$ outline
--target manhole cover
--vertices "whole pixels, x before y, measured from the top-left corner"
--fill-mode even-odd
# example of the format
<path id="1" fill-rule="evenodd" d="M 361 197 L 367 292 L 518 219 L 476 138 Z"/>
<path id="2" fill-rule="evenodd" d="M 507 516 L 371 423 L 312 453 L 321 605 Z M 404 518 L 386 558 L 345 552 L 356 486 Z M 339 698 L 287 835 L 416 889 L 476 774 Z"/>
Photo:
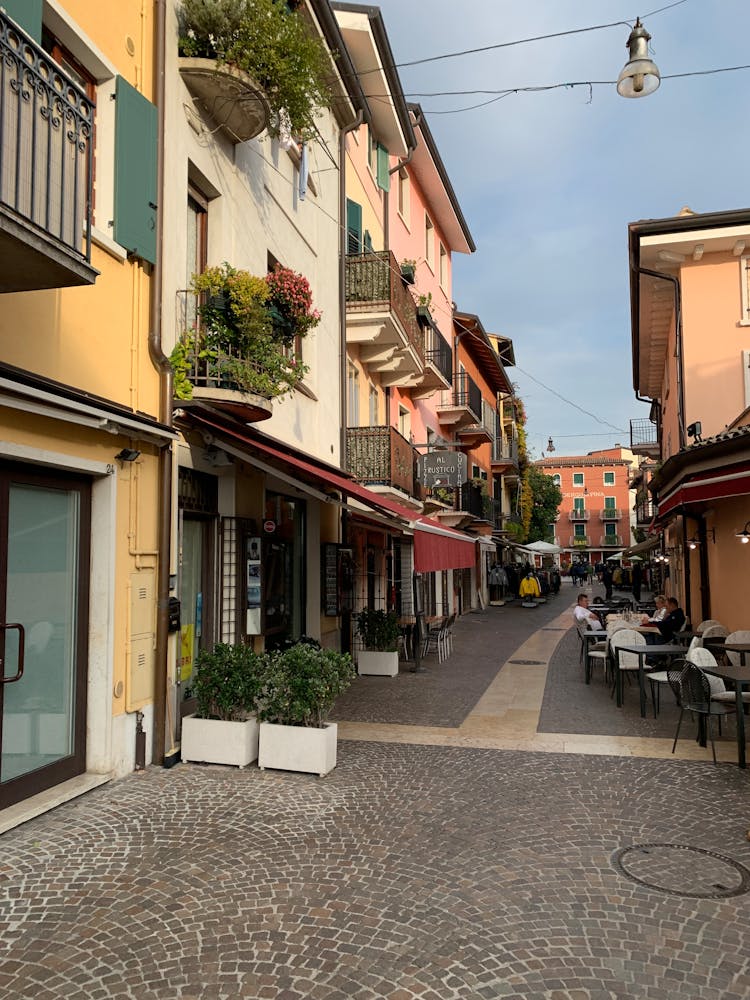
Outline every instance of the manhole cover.
<path id="1" fill-rule="evenodd" d="M 519 659 L 513 659 L 506 661 L 511 664 L 528 665 L 544 665 L 544 661 L 533 660 Z"/>
<path id="2" fill-rule="evenodd" d="M 741 864 L 728 857 L 696 847 L 672 844 L 642 844 L 619 849 L 613 856 L 613 866 L 623 875 L 641 885 L 667 893 L 692 898 L 725 898 L 742 894 L 750 890 L 750 871 Z"/>

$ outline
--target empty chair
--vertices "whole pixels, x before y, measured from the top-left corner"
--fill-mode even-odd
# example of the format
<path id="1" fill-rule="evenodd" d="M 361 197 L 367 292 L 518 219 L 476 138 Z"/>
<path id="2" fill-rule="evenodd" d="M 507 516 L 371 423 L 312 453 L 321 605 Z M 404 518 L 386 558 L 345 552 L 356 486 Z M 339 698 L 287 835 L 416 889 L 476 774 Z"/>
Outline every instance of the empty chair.
<path id="1" fill-rule="evenodd" d="M 738 630 L 727 635 L 726 640 L 726 644 L 738 643 L 736 644 L 750 643 L 750 630 Z M 740 652 L 728 650 L 724 654 L 732 664 L 736 666 L 740 666 L 742 661 Z"/>
<path id="2" fill-rule="evenodd" d="M 736 703 L 736 696 L 734 691 L 728 691 L 723 679 L 707 673 L 706 675 L 710 685 L 712 701 L 730 705 Z M 699 648 L 688 652 L 687 660 L 702 668 L 708 668 L 717 666 L 716 658 L 710 650 L 703 648 Z M 750 692 L 742 692 L 742 702 L 750 703 Z M 721 727 L 718 731 L 721 735 Z"/>
<path id="3" fill-rule="evenodd" d="M 644 635 L 631 628 L 620 628 L 612 634 L 609 641 L 614 669 L 615 682 L 617 680 L 618 670 L 627 673 L 637 672 L 639 668 L 639 659 L 637 654 L 628 652 L 622 654 L 618 652 L 620 646 L 646 645 L 646 639 Z M 647 665 L 643 665 L 646 671 L 652 669 Z"/>
<path id="4" fill-rule="evenodd" d="M 655 670 L 648 675 L 654 709 L 656 715 L 660 709 L 660 700 L 661 690 L 660 685 L 669 683 L 669 677 L 668 672 L 665 668 L 664 670 Z M 699 665 L 698 660 L 694 658 L 692 654 L 699 649 L 701 653 L 709 651 L 702 649 L 702 639 L 698 636 L 694 636 L 687 650 L 685 658 Z M 715 661 L 711 655 L 711 657 L 715 666 Z M 709 677 L 710 683 L 713 683 L 712 679 Z M 714 681 L 719 679 L 713 678 Z"/>
<path id="5" fill-rule="evenodd" d="M 445 656 L 444 635 L 444 630 L 445 620 L 442 619 L 431 624 L 428 629 L 423 641 L 422 652 L 423 657 L 432 652 L 437 652 L 438 656 L 438 660 L 441 664 Z"/>
<path id="6" fill-rule="evenodd" d="M 699 635 L 702 635 L 705 629 L 711 626 L 720 625 L 722 624 L 719 621 L 714 619 L 705 619 L 698 624 L 696 631 Z"/>
<path id="7" fill-rule="evenodd" d="M 718 623 L 705 627 L 701 633 L 701 637 L 704 643 L 707 638 L 726 637 L 729 633 L 725 626 Z"/>
<path id="8" fill-rule="evenodd" d="M 707 675 L 696 665 L 687 660 L 675 662 L 668 670 L 669 682 L 677 697 L 680 708 L 680 713 L 672 751 L 675 751 L 682 721 L 685 711 L 694 712 L 705 719 L 708 735 L 710 739 L 714 764 L 716 764 L 716 757 L 712 722 L 712 718 L 719 718 L 734 712 L 734 706 L 721 704 L 712 700 L 710 683 Z"/>
<path id="9" fill-rule="evenodd" d="M 444 647 L 444 657 L 452 655 L 453 649 L 453 629 L 456 618 L 455 612 L 446 618 L 443 630 L 443 635 L 442 639 Z"/>

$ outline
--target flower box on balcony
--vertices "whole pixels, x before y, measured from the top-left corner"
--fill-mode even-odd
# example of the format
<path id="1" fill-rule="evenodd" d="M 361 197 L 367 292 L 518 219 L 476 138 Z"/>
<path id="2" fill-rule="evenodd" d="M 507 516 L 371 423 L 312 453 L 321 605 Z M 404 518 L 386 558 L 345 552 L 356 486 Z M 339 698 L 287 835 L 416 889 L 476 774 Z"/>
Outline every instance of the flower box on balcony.
<path id="1" fill-rule="evenodd" d="M 411 285 L 415 284 L 415 276 L 416 266 L 414 262 L 408 262 L 404 261 L 400 265 L 401 276 L 405 283 Z"/>
<path id="2" fill-rule="evenodd" d="M 179 71 L 190 93 L 199 101 L 202 108 L 216 123 L 223 134 L 233 143 L 243 142 L 258 136 L 268 127 L 271 112 L 266 94 L 256 82 L 241 69 L 206 58 L 192 58 L 182 57 L 179 61 Z"/>

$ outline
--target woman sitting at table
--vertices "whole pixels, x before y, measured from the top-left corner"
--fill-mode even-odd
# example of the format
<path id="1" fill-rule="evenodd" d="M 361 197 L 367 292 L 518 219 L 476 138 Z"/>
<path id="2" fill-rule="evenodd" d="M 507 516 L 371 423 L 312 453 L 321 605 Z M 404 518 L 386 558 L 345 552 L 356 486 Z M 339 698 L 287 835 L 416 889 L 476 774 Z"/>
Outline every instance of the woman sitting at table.
<path id="1" fill-rule="evenodd" d="M 655 625 L 659 622 L 663 621 L 667 614 L 666 599 L 662 593 L 655 596 L 655 610 L 652 615 L 644 615 L 641 619 L 641 626 L 648 626 Z"/>
<path id="2" fill-rule="evenodd" d="M 663 643 L 673 643 L 677 632 L 681 631 L 685 623 L 685 614 L 674 597 L 669 597 L 666 602 L 666 615 L 662 620 L 656 623 L 658 629 L 661 637 L 659 641 Z"/>

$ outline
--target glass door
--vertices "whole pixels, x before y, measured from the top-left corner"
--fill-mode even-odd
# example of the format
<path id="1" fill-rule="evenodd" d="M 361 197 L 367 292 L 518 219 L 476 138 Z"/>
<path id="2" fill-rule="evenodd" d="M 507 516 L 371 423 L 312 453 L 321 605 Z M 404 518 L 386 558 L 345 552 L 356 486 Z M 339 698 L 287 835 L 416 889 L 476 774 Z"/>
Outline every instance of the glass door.
<path id="1" fill-rule="evenodd" d="M 45 474 L 21 467 L 6 466 L 0 469 L 0 659 L 0 806 L 8 805 L 85 771 L 85 761 L 90 503 L 90 490 L 86 480 Z"/>

